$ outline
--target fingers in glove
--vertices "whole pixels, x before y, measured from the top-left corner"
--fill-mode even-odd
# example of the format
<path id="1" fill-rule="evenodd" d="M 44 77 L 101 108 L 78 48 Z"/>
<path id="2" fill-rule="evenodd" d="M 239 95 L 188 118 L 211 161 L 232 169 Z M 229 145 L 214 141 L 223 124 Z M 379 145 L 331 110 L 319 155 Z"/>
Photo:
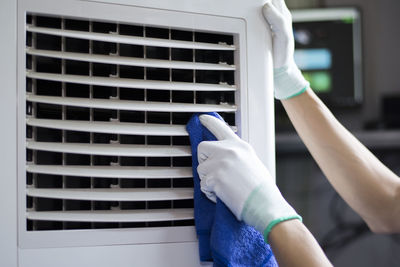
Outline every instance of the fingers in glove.
<path id="1" fill-rule="evenodd" d="M 272 4 L 268 1 L 263 7 L 262 11 L 264 16 L 271 28 L 274 32 L 282 30 L 284 26 L 285 20 L 282 13 Z"/>
<path id="2" fill-rule="evenodd" d="M 215 193 L 210 191 L 207 191 L 205 188 L 201 187 L 201 191 L 207 196 L 208 200 L 209 198 L 212 202 L 216 203 L 217 197 Z"/>
<path id="3" fill-rule="evenodd" d="M 284 0 L 271 0 L 271 2 L 270 2 L 281 14 L 285 14 L 285 12 L 287 9 L 287 7 Z"/>
<path id="4" fill-rule="evenodd" d="M 200 179 L 201 179 L 200 184 L 201 191 L 208 197 L 211 201 L 216 202 L 216 194 L 214 191 L 214 186 L 215 184 L 212 178 L 204 174 L 199 174 L 203 172 L 198 168 L 198 171 Z M 201 166 L 200 164 L 199 166 Z"/>
<path id="5" fill-rule="evenodd" d="M 215 150 L 215 146 L 214 142 L 216 141 L 203 141 L 198 145 L 197 152 L 198 160 L 199 164 L 200 164 L 207 160 L 212 154 Z"/>
<path id="6" fill-rule="evenodd" d="M 208 156 L 206 154 L 202 153 L 198 153 L 198 162 L 201 163 L 208 159 Z"/>
<path id="7" fill-rule="evenodd" d="M 239 138 L 226 123 L 215 117 L 208 115 L 200 115 L 199 119 L 203 126 L 204 126 L 219 140 L 235 139 L 239 139 Z"/>
<path id="8" fill-rule="evenodd" d="M 202 180 L 206 179 L 209 168 L 208 170 L 207 166 L 208 168 L 207 164 L 202 163 L 197 166 L 197 172 L 199 175 L 200 180 Z"/>
<path id="9" fill-rule="evenodd" d="M 199 175 L 199 178 L 203 181 L 204 179 L 204 183 L 209 187 L 213 187 L 215 183 L 214 184 L 214 179 L 210 178 L 213 177 L 214 177 L 214 173 L 215 171 L 218 167 L 218 162 L 216 162 L 211 160 L 207 160 L 202 163 L 200 163 L 197 167 L 197 171 Z"/>
<path id="10" fill-rule="evenodd" d="M 289 10 L 286 5 L 285 1 L 283 0 L 271 0 L 272 3 L 280 13 L 286 17 L 286 16 L 290 16 L 291 18 L 291 14 Z"/>
<path id="11" fill-rule="evenodd" d="M 203 152 L 199 152 L 198 150 L 198 162 L 201 163 L 208 159 L 208 155 Z"/>
<path id="12" fill-rule="evenodd" d="M 197 150 L 198 162 L 201 163 L 202 163 L 213 156 L 212 155 L 219 151 L 225 147 L 224 141 L 202 141 L 198 146 Z"/>

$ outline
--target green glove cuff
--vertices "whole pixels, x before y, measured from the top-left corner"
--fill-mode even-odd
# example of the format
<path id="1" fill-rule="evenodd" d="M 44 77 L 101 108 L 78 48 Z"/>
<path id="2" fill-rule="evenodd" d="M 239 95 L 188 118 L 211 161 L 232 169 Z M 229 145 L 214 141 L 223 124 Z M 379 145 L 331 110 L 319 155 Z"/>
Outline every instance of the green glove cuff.
<path id="1" fill-rule="evenodd" d="M 281 100 L 288 99 L 301 94 L 306 91 L 309 87 L 309 82 L 305 80 L 303 76 L 297 66 L 293 63 L 291 64 L 274 70 L 274 75 L 275 97 Z"/>
<path id="2" fill-rule="evenodd" d="M 264 236 L 265 241 L 267 241 L 268 235 L 272 228 L 277 224 L 284 221 L 294 219 L 303 220 L 290 205 L 286 201 L 282 196 L 275 184 L 263 183 L 253 190 L 245 202 L 241 215 L 241 218 L 248 224 L 252 226 Z"/>
<path id="3" fill-rule="evenodd" d="M 294 216 L 290 216 L 276 219 L 271 222 L 270 223 L 264 231 L 263 234 L 265 242 L 268 243 L 268 236 L 271 231 L 273 227 L 282 222 L 289 220 L 298 219 L 302 222 L 302 217 L 299 215 L 292 215 Z"/>

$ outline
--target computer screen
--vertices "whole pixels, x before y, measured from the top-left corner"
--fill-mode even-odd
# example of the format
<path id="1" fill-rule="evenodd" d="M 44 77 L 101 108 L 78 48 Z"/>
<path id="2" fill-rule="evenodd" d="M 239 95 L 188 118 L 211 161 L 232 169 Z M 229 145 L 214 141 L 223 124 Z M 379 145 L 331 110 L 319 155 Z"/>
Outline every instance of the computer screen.
<path id="1" fill-rule="evenodd" d="M 311 87 L 320 97 L 325 102 L 331 107 L 340 106 L 350 106 L 362 103 L 361 61 L 361 40 L 360 15 L 356 8 L 335 8 L 333 9 L 316 9 L 292 11 L 293 21 L 293 28 L 295 43 L 295 51 L 294 55 L 295 61 L 302 72 L 304 77 L 310 82 Z"/>

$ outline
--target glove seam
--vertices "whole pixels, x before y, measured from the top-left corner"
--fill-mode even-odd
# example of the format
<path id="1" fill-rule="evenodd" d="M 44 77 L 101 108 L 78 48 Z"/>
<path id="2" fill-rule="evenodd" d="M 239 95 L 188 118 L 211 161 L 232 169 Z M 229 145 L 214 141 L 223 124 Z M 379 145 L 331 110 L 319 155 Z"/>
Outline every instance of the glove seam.
<path id="1" fill-rule="evenodd" d="M 263 186 L 263 184 L 260 184 L 251 192 L 249 196 L 246 200 L 243 206 L 242 212 L 241 212 L 240 216 L 240 220 L 243 220 L 243 215 L 247 212 L 249 204 L 253 198 L 254 198 L 257 193 Z"/>
<path id="2" fill-rule="evenodd" d="M 286 65 L 278 68 L 274 68 L 273 74 L 274 72 L 274 77 L 277 77 L 284 73 L 289 69 L 289 65 Z"/>
<path id="3" fill-rule="evenodd" d="M 278 218 L 270 222 L 264 231 L 263 235 L 264 237 L 265 242 L 268 243 L 268 236 L 273 227 L 282 222 L 289 220 L 298 219 L 302 222 L 302 218 L 301 216 L 296 214 L 296 215 L 289 216 L 285 217 Z"/>

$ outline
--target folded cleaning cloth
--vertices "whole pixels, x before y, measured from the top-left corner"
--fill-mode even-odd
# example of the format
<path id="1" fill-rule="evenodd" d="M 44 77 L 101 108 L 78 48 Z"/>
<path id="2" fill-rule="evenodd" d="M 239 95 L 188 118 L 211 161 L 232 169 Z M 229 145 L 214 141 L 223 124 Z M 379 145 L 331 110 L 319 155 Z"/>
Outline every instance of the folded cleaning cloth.
<path id="1" fill-rule="evenodd" d="M 274 256 L 268 244 L 266 244 L 262 235 L 252 227 L 247 225 L 243 222 L 238 221 L 235 217 L 219 198 L 216 204 L 211 201 L 201 192 L 200 185 L 200 180 L 197 171 L 198 162 L 197 153 L 197 148 L 200 142 L 205 141 L 216 141 L 215 136 L 206 128 L 201 123 L 199 119 L 199 114 L 195 113 L 190 119 L 186 127 L 190 138 L 192 153 L 192 162 L 194 181 L 194 207 L 195 225 L 199 243 L 199 252 L 201 261 L 214 261 L 214 267 L 226 266 L 233 267 L 250 267 L 278 266 Z M 218 113 L 204 113 L 223 120 Z"/>

